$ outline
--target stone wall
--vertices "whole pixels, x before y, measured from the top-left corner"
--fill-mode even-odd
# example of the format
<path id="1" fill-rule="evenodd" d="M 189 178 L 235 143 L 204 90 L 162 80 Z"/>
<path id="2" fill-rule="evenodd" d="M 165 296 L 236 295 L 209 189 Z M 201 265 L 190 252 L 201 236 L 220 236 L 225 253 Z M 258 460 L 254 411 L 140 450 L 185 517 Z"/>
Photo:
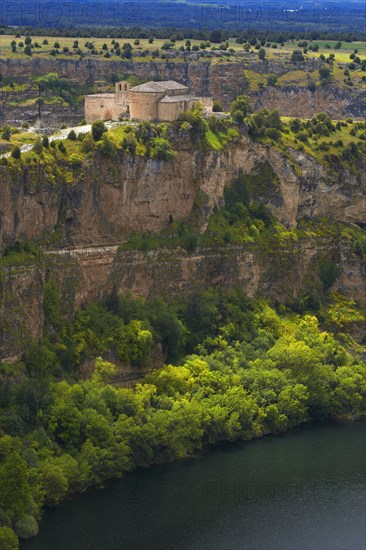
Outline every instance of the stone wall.
<path id="1" fill-rule="evenodd" d="M 163 92 L 136 92 L 130 91 L 129 97 L 130 115 L 130 119 L 145 120 L 154 120 L 158 119 L 158 101 L 166 94 Z"/>
<path id="2" fill-rule="evenodd" d="M 158 102 L 158 118 L 163 121 L 173 121 L 177 119 L 179 115 L 186 111 L 192 108 L 195 102 L 194 100 L 190 101 L 168 102 Z"/>
<path id="3" fill-rule="evenodd" d="M 84 108 L 85 114 L 85 118 L 86 122 L 90 123 L 99 120 L 105 121 L 110 120 L 118 120 L 123 108 L 115 102 L 115 94 L 104 94 L 102 95 L 90 95 L 85 97 Z"/>

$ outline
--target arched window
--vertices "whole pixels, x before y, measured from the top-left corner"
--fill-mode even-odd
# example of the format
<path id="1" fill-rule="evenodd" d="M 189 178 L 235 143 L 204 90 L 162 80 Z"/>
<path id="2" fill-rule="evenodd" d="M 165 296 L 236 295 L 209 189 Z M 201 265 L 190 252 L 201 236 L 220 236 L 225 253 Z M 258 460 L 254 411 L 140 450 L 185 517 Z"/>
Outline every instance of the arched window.
<path id="1" fill-rule="evenodd" d="M 122 91 L 122 86 L 120 83 L 119 87 L 119 91 Z"/>
<path id="2" fill-rule="evenodd" d="M 124 87 L 124 91 L 127 91 L 128 89 L 127 84 L 125 84 Z"/>

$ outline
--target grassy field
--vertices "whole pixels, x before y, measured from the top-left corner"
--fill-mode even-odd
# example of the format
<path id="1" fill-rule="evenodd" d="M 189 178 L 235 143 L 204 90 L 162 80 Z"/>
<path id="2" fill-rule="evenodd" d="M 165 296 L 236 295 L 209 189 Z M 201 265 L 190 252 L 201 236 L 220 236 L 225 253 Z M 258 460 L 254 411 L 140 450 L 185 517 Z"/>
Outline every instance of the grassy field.
<path id="1" fill-rule="evenodd" d="M 205 43 L 208 57 L 190 56 L 183 59 L 180 47 L 186 48 L 186 40 L 177 40 L 168 50 L 168 63 L 186 62 L 198 64 L 205 60 L 214 65 L 234 63 L 240 60 L 248 87 L 247 92 L 257 93 L 266 87 L 275 85 L 278 89 L 296 86 L 305 88 L 310 85 L 320 85 L 320 75 L 318 68 L 290 62 L 293 50 L 302 50 L 298 40 L 285 42 L 283 46 L 265 43 L 266 60 L 277 62 L 272 64 L 259 62 L 258 49 L 251 47 L 249 52 L 233 37 L 229 39 L 223 56 L 216 55 L 221 45 Z M 354 64 L 349 68 L 352 61 L 350 56 L 354 51 L 362 62 L 365 58 L 365 44 L 361 42 L 342 42 L 340 49 L 335 49 L 336 41 L 307 41 L 309 46 L 319 45 L 319 50 L 315 52 L 308 49 L 304 55 L 304 59 L 318 59 L 322 54 L 327 61 L 330 55 L 335 57 L 327 66 L 330 70 L 328 85 L 358 93 L 365 88 L 366 78 L 366 70 L 362 70 L 362 65 Z M 32 48 L 33 59 L 69 59 L 79 60 L 81 54 L 86 60 L 95 59 L 105 63 L 124 60 L 114 52 L 114 40 L 107 38 L 86 38 L 39 36 L 32 36 L 32 44 L 41 46 Z M 17 76 L 4 76 L 0 84 L 3 99 L 8 107 L 37 109 L 38 88 L 37 77 L 42 76 L 33 72 L 33 76 L 25 83 L 25 76 L 21 73 Z M 155 39 L 152 44 L 146 39 L 117 39 L 121 49 L 126 41 L 132 45 L 132 60 L 139 63 L 159 62 L 164 63 L 167 50 L 162 49 L 167 40 Z M 73 104 L 80 104 L 85 94 L 112 91 L 112 75 L 106 71 L 105 79 L 90 82 L 86 85 L 76 79 L 69 83 Z M 13 35 L 0 35 L 0 54 L 3 59 L 22 59 L 24 63 L 24 75 L 27 75 L 27 65 L 30 61 L 30 57 L 24 53 L 25 36 L 16 39 Z M 68 98 L 48 91 L 42 95 L 46 103 L 69 108 Z M 190 40 L 191 46 L 200 48 L 201 40 Z M 277 74 L 277 80 L 271 83 L 271 71 Z M 57 56 L 50 55 L 55 49 L 55 45 L 59 45 Z M 12 52 L 11 43 L 16 40 L 16 51 Z M 132 85 L 140 84 L 144 80 L 136 78 Z M 94 54 L 87 44 L 93 43 Z M 72 47 L 77 40 L 77 48 Z M 118 75 L 124 78 L 131 75 Z M 159 57 L 154 55 L 157 49 Z M 104 57 L 107 51 L 110 57 Z M 21 41 L 24 46 L 19 47 Z"/>
<path id="2" fill-rule="evenodd" d="M 83 52 L 87 52 L 88 48 L 84 45 L 88 42 L 92 42 L 97 52 L 102 51 L 103 44 L 107 45 L 109 52 L 113 47 L 111 38 L 85 38 L 63 37 L 41 36 L 32 36 L 32 44 L 38 43 L 40 47 L 32 49 L 34 55 L 45 57 L 49 56 L 56 43 L 60 45 L 60 56 L 64 56 L 68 57 L 72 54 L 75 55 L 75 50 L 73 50 L 73 45 L 76 39 L 78 42 L 78 46 Z M 340 49 L 334 49 L 335 41 L 309 41 L 309 45 L 319 44 L 319 52 L 307 51 L 307 57 L 317 58 L 321 53 L 326 54 L 332 53 L 336 55 L 336 60 L 342 62 L 349 62 L 349 55 L 354 49 L 358 49 L 358 55 L 365 58 L 366 52 L 365 42 L 355 42 L 351 43 L 343 42 Z M 24 42 L 24 36 L 15 39 L 14 35 L 0 35 L 0 55 L 3 57 L 17 58 L 26 57 L 24 53 L 24 47 L 19 47 L 19 42 Z M 161 50 L 162 46 L 169 41 L 160 39 L 154 39 L 154 43 L 150 44 L 148 39 L 139 39 L 140 44 L 134 44 L 135 39 L 116 39 L 122 47 L 125 42 L 129 42 L 132 46 L 135 54 L 145 51 L 153 52 L 157 49 Z M 277 43 L 277 48 L 267 47 L 267 59 L 276 58 L 281 54 L 285 57 L 290 55 L 294 49 L 299 49 L 297 40 L 291 42 L 286 42 L 283 47 Z M 228 48 L 238 52 L 243 51 L 243 44 L 237 44 L 235 38 L 230 38 L 228 42 Z M 182 40 L 177 40 L 169 51 L 178 51 L 181 46 L 185 46 L 186 39 Z M 191 47 L 201 45 L 203 41 L 191 39 Z M 212 44 L 205 49 L 208 51 L 220 48 L 219 44 Z M 16 52 L 11 52 L 11 46 L 12 41 L 16 42 Z M 71 51 L 65 54 L 61 53 L 66 46 Z M 43 44 L 46 39 L 49 44 Z M 324 48 L 328 44 L 331 48 Z M 252 52 L 257 52 L 253 47 Z"/>
<path id="3" fill-rule="evenodd" d="M 109 38 L 84 38 L 40 36 L 33 36 L 32 41 L 33 45 L 38 46 L 32 49 L 33 58 L 41 58 L 56 59 L 51 53 L 57 45 L 57 59 L 79 59 L 80 55 L 106 62 L 124 59 L 115 53 L 114 46 L 115 41 Z M 344 71 L 353 60 L 349 57 L 355 50 L 357 56 L 363 61 L 366 57 L 365 46 L 364 42 L 342 42 L 340 49 L 334 49 L 336 41 L 308 41 L 308 47 L 318 45 L 320 49 L 316 52 L 308 49 L 304 55 L 305 59 L 318 59 L 322 54 L 327 60 L 330 55 L 334 56 L 333 62 L 329 66 L 332 72 L 332 80 L 339 86 L 360 88 L 364 86 L 362 78 L 366 79 L 366 71 L 361 69 L 359 64 L 351 71 L 350 80 L 346 83 Z M 121 49 L 126 41 L 132 45 L 132 60 L 145 63 L 152 62 L 164 62 L 167 53 L 170 62 L 182 61 L 180 47 L 186 48 L 186 39 L 178 40 L 170 45 L 169 50 L 163 49 L 164 44 L 170 43 L 167 40 L 156 39 L 150 44 L 148 39 L 116 39 Z M 251 47 L 249 52 L 245 52 L 244 45 L 236 43 L 235 37 L 228 39 L 226 50 L 221 52 L 225 55 L 190 59 L 194 63 L 209 59 L 212 64 L 224 64 L 245 59 L 248 64 L 258 61 L 258 48 Z M 29 56 L 24 53 L 25 36 L 15 39 L 14 35 L 0 35 L 0 54 L 3 59 L 9 58 L 29 60 Z M 292 51 L 302 49 L 297 41 L 286 42 L 283 46 L 279 44 L 265 44 L 266 60 L 275 60 L 285 64 L 291 59 Z M 310 75 L 293 64 L 286 73 L 278 78 L 277 86 L 287 86 L 292 85 L 305 86 Z M 264 65 L 263 70 L 250 68 L 244 71 L 249 84 L 249 91 L 257 92 L 261 85 L 266 85 L 268 75 Z M 8 78 L 3 81 L 3 92 L 8 92 L 13 95 L 22 91 L 14 78 L 13 89 L 9 85 Z M 205 42 L 205 52 L 216 53 L 220 50 L 220 45 Z M 201 51 L 202 41 L 191 39 L 190 49 L 197 48 Z M 316 70 L 311 76 L 315 82 L 319 82 L 319 76 Z M 95 85 L 95 91 L 105 88 L 105 83 L 100 86 Z M 16 44 L 14 53 L 10 44 L 15 40 Z M 90 47 L 91 42 L 94 49 L 92 54 Z M 72 47 L 77 40 L 76 48 Z M 23 42 L 23 47 L 18 45 Z M 154 53 L 158 50 L 158 56 Z"/>
<path id="4" fill-rule="evenodd" d="M 323 163 L 326 156 L 331 155 L 340 156 L 345 148 L 352 143 L 357 144 L 366 142 L 366 134 L 365 130 L 358 130 L 355 134 L 355 128 L 357 128 L 357 124 L 352 123 L 350 119 L 346 121 L 341 121 L 343 125 L 328 136 L 321 136 L 314 134 L 303 141 L 299 139 L 299 135 L 292 131 L 290 125 L 294 117 L 280 117 L 285 126 L 279 141 L 266 138 L 263 141 L 268 143 L 283 153 L 290 148 L 300 150 L 314 157 L 318 162 Z M 344 162 L 345 166 L 352 170 L 352 162 Z M 333 124 L 340 122 L 334 120 Z"/>
<path id="5" fill-rule="evenodd" d="M 29 132 L 25 130 L 13 130 L 14 132 L 11 136 L 9 140 L 2 139 L 0 132 L 0 148 L 2 152 L 8 151 L 9 150 L 16 146 L 22 147 L 24 145 L 33 143 L 36 140 L 37 136 L 36 134 Z"/>
<path id="6" fill-rule="evenodd" d="M 84 38 L 62 37 L 38 36 L 32 36 L 32 41 L 35 45 L 36 41 L 41 47 L 33 50 L 35 54 L 42 56 L 48 56 L 50 51 L 54 48 L 54 44 L 59 43 L 61 52 L 64 47 L 68 47 L 72 51 L 75 40 L 77 40 L 79 46 L 82 51 L 86 51 L 85 42 L 92 42 L 98 51 L 102 49 L 103 44 L 107 44 L 109 50 L 113 48 L 112 40 L 109 38 Z M 23 50 L 25 49 L 17 47 L 17 53 L 11 52 L 11 42 L 15 40 L 17 44 L 24 41 L 24 37 L 15 39 L 13 35 L 0 35 L 0 54 L 5 57 L 24 57 Z M 148 50 L 152 52 L 157 49 L 161 49 L 163 45 L 168 40 L 155 39 L 151 45 L 147 39 L 140 39 L 140 45 L 134 45 L 134 39 L 115 39 L 122 47 L 125 42 L 129 42 L 133 46 L 133 50 L 137 52 Z M 172 45 L 172 50 L 178 50 L 180 46 L 185 45 L 185 40 L 181 40 Z M 192 39 L 190 44 L 199 46 L 202 41 Z M 44 40 L 48 40 L 48 44 L 43 44 Z M 239 46 L 237 43 L 235 46 Z"/>

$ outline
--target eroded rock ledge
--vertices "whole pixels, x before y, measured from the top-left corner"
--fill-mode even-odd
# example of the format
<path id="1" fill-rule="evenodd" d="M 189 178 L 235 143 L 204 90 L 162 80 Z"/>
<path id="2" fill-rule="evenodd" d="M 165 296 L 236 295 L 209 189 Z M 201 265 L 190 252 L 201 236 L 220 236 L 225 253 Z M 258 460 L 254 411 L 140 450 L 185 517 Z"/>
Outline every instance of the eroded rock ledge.
<path id="1" fill-rule="evenodd" d="M 252 142 L 244 136 L 239 143 L 231 143 L 227 149 L 219 152 L 198 150 L 193 148 L 187 136 L 180 132 L 173 142 L 179 154 L 169 162 L 139 157 L 121 157 L 112 160 L 99 157 L 85 162 L 82 170 L 71 174 L 62 181 L 51 182 L 41 170 L 26 168 L 20 173 L 11 176 L 6 166 L 0 166 L 0 189 L 2 200 L 0 206 L 0 221 L 3 246 L 17 241 L 48 239 L 53 234 L 50 246 L 78 247 L 119 244 L 134 232 L 155 232 L 165 227 L 170 217 L 176 221 L 187 219 L 199 205 L 199 224 L 203 231 L 213 209 L 223 203 L 224 189 L 242 170 L 244 174 L 256 173 L 259 185 L 254 191 L 255 197 L 265 203 L 279 220 L 288 226 L 295 227 L 300 218 L 328 218 L 332 220 L 366 225 L 366 173 L 360 170 L 357 175 L 345 169 L 333 172 L 316 162 L 313 157 L 291 149 L 285 157 L 271 147 Z"/>
<path id="2" fill-rule="evenodd" d="M 346 222 L 366 227 L 366 175 L 360 170 L 352 173 L 348 170 L 330 171 L 306 154 L 291 150 L 284 156 L 271 147 L 252 142 L 245 136 L 238 142 L 229 144 L 225 151 L 215 152 L 193 147 L 187 136 L 180 132 L 174 136 L 174 146 L 179 151 L 172 161 L 167 162 L 137 157 L 89 160 L 71 181 L 50 182 L 45 174 L 39 175 L 26 171 L 14 174 L 1 165 L 0 184 L 1 199 L 0 210 L 2 248 L 17 241 L 42 240 L 45 253 L 38 263 L 1 268 L 1 293 L 0 357 L 17 356 L 25 348 L 30 337 L 40 338 L 43 328 L 43 302 L 45 283 L 54 278 L 60 286 L 68 314 L 72 316 L 75 310 L 87 301 L 100 299 L 112 290 L 146 296 L 186 294 L 209 286 L 241 286 L 250 296 L 263 295 L 284 302 L 297 299 L 320 284 L 317 269 L 320 256 L 325 256 L 337 265 L 338 274 L 332 288 L 366 305 L 366 270 L 364 258 L 354 253 L 350 240 L 328 236 L 304 237 L 281 249 L 275 245 L 264 248 L 253 243 L 201 248 L 191 254 L 180 248 L 145 251 L 128 251 L 117 248 L 133 233 L 158 232 L 166 226 L 170 217 L 176 220 L 195 219 L 198 229 L 203 232 L 215 207 L 223 204 L 225 187 L 242 171 L 246 174 L 255 174 L 253 198 L 265 203 L 279 221 L 293 228 L 304 218 L 316 219 L 327 218 L 330 223 Z"/>

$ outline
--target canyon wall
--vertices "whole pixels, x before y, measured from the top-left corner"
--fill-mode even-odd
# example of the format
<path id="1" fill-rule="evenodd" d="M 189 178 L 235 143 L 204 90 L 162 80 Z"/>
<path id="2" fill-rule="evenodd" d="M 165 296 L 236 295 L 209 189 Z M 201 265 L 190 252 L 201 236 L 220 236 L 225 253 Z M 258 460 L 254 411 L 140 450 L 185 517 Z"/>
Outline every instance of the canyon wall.
<path id="1" fill-rule="evenodd" d="M 249 58 L 232 61 L 218 60 L 195 60 L 193 54 L 190 59 L 145 61 L 141 60 L 104 60 L 92 58 L 76 59 L 54 58 L 0 59 L 0 72 L 4 78 L 13 78 L 19 82 L 26 82 L 32 77 L 57 72 L 59 76 L 69 79 L 71 83 L 91 86 L 94 82 L 110 84 L 112 75 L 135 75 L 142 80 L 176 80 L 187 85 L 199 96 L 208 96 L 221 101 L 224 108 L 228 109 L 231 103 L 238 95 L 245 94 L 250 95 L 256 108 L 274 105 L 282 115 L 309 118 L 318 113 L 324 111 L 334 118 L 357 117 L 364 117 L 366 112 L 366 91 L 343 86 L 335 81 L 325 87 L 318 87 L 315 92 L 311 92 L 306 85 L 286 85 L 264 88 L 257 91 L 251 91 L 250 81 L 252 71 L 263 75 L 264 84 L 269 73 L 280 77 L 288 72 L 299 71 L 306 73 L 317 70 L 322 63 L 317 59 L 310 59 L 302 63 L 294 64 L 287 60 L 273 60 L 260 62 L 249 54 Z M 33 124 L 38 114 L 38 108 L 34 105 L 14 105 L 15 95 L 9 92 L 1 94 L 0 109 L 0 123 L 14 123 L 26 120 Z M 83 116 L 82 101 L 77 106 L 58 109 L 46 104 L 43 109 L 43 118 L 47 125 L 79 123 Z M 37 90 L 22 93 L 21 99 L 25 101 L 38 94 Z"/>
<path id="2" fill-rule="evenodd" d="M 285 157 L 270 147 L 251 142 L 245 135 L 239 143 L 233 143 L 225 150 L 218 152 L 192 147 L 188 132 L 175 132 L 171 139 L 178 151 L 176 157 L 168 162 L 149 158 L 120 155 L 118 160 L 95 156 L 94 160 L 86 160 L 84 166 L 75 170 L 65 166 L 60 181 L 54 181 L 38 167 L 25 166 L 21 172 L 10 173 L 7 166 L 0 166 L 0 189 L 2 200 L 0 206 L 0 228 L 3 247 L 19 240 L 46 240 L 46 247 L 106 245 L 119 244 L 134 232 L 153 232 L 163 229 L 171 218 L 176 221 L 188 218 L 194 210 L 198 213 L 200 230 L 204 230 L 212 210 L 223 202 L 224 189 L 242 170 L 244 174 L 257 173 L 259 183 L 254 190 L 254 197 L 265 203 L 279 220 L 290 227 L 296 227 L 298 219 L 316 217 L 366 225 L 366 173 L 360 169 L 359 174 L 343 169 L 330 171 L 306 154 L 291 149 Z"/>
<path id="3" fill-rule="evenodd" d="M 319 258 L 327 258 L 336 263 L 339 272 L 331 290 L 341 292 L 350 299 L 354 299 L 366 306 L 366 262 L 355 254 L 347 240 L 317 239 L 305 239 L 282 250 L 277 248 L 264 250 L 254 245 L 206 247 L 190 253 L 181 248 L 146 251 L 129 251 L 119 250 L 115 247 L 99 247 L 67 251 L 49 252 L 39 263 L 10 269 L 4 273 L 1 283 L 2 294 L 0 332 L 0 359 L 15 360 L 27 346 L 31 338 L 41 338 L 43 329 L 43 304 L 45 284 L 48 280 L 55 280 L 60 288 L 65 314 L 72 318 L 75 310 L 88 301 L 102 299 L 112 291 L 123 294 L 130 292 L 135 296 L 152 297 L 186 296 L 209 287 L 230 288 L 239 286 L 250 296 L 264 296 L 289 305 L 311 293 L 321 292 L 322 284 L 319 278 Z M 357 326 L 357 336 L 362 337 L 366 336 L 366 331 Z"/>
<path id="4" fill-rule="evenodd" d="M 205 229 L 213 210 L 224 203 L 224 189 L 241 172 L 255 176 L 251 197 L 267 205 L 278 220 L 293 228 L 303 219 L 327 219 L 334 223 L 346 222 L 366 228 L 366 174 L 361 170 L 327 169 L 306 154 L 291 149 L 284 156 L 271 147 L 251 142 L 246 136 L 219 152 L 193 146 L 187 133 L 172 129 L 171 141 L 179 151 L 171 162 L 122 155 L 117 159 L 94 158 L 86 160 L 83 167 L 70 174 L 63 166 L 64 179 L 56 181 L 46 174 L 29 168 L 14 173 L 5 166 L 0 166 L 0 221 L 1 249 L 17 241 L 40 241 L 44 250 L 37 262 L 26 257 L 15 265 L 0 265 L 0 358 L 18 357 L 28 344 L 30 337 L 38 338 L 42 335 L 44 287 L 47 280 L 57 280 L 61 290 L 66 314 L 71 316 L 85 302 L 102 298 L 110 291 L 145 296 L 168 295 L 185 295 L 212 285 L 231 287 L 239 284 L 250 296 L 263 295 L 287 303 L 322 288 L 318 270 L 322 258 L 337 265 L 337 275 L 332 288 L 366 305 L 366 269 L 364 259 L 354 253 L 349 239 L 335 234 L 307 236 L 281 246 L 277 240 L 259 246 L 254 243 L 201 248 L 191 254 L 181 248 L 144 251 L 127 251 L 119 247 L 132 233 L 157 232 L 167 226 L 169 220 L 191 220 L 202 233 Z"/>

